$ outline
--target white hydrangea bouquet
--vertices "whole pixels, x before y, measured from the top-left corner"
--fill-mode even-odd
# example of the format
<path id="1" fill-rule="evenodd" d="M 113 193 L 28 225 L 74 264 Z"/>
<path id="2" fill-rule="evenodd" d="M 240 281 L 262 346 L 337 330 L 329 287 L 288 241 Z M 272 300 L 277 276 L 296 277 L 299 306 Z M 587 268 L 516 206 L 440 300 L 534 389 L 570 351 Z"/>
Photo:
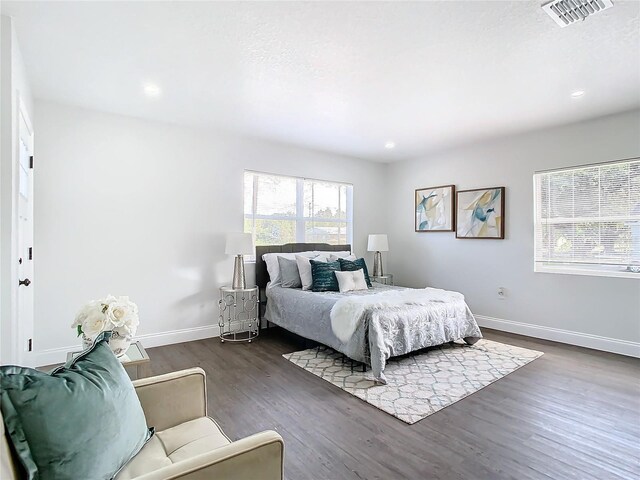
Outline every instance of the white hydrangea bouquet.
<path id="1" fill-rule="evenodd" d="M 117 297 L 109 295 L 102 299 L 93 300 L 84 305 L 77 315 L 71 327 L 77 330 L 77 336 L 82 336 L 83 344 L 85 348 L 91 345 L 99 333 L 105 331 L 113 331 L 109 344 L 115 355 L 119 357 L 125 354 L 133 339 L 139 324 L 138 307 L 126 296 Z"/>

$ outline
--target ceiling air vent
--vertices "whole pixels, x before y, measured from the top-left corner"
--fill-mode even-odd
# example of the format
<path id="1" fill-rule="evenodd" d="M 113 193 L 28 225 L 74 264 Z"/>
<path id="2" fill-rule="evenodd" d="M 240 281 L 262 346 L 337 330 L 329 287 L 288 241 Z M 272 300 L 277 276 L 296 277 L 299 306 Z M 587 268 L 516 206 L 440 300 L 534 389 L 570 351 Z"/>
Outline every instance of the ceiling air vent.
<path id="1" fill-rule="evenodd" d="M 612 0 L 554 0 L 543 5 L 542 8 L 560 27 L 565 27 L 576 22 L 584 20 L 589 17 L 613 6 Z"/>

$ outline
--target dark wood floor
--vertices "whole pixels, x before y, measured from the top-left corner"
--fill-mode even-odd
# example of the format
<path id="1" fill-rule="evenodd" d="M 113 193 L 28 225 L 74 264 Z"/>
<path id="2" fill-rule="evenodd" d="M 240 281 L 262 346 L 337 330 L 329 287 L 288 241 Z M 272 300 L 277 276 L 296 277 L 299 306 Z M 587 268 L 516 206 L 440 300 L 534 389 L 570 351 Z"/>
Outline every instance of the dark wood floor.
<path id="1" fill-rule="evenodd" d="M 317 479 L 412 479 L 477 480 L 582 479 L 607 480 L 640 478 L 640 360 L 483 329 L 488 339 L 543 351 L 544 356 L 491 385 L 413 425 L 406 424 L 288 362 L 280 355 L 303 348 L 299 340 L 275 327 L 266 331 L 252 344 L 221 344 L 217 338 L 150 349 L 151 370 L 155 374 L 196 366 L 204 367 L 208 376 L 209 411 L 233 440 L 266 429 L 276 429 L 285 439 L 286 478 L 290 480 Z"/>

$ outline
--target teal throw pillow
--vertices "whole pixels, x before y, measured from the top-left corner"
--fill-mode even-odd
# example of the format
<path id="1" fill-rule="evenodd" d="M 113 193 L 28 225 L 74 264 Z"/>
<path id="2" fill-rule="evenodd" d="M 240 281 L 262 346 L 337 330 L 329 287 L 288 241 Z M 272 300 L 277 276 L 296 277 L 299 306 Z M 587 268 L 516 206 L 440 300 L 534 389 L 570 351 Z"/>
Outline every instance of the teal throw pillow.
<path id="1" fill-rule="evenodd" d="M 372 287 L 371 281 L 368 272 L 367 266 L 364 258 L 360 258 L 353 261 L 343 259 L 339 259 L 340 266 L 340 270 L 345 271 L 355 271 L 363 268 L 364 275 L 368 287 Z"/>
<path id="2" fill-rule="evenodd" d="M 104 332 L 97 337 L 93 345 L 64 366 L 58 367 L 49 374 L 25 367 L 13 366 L 0 366 L 0 404 L 7 432 L 28 479 L 49 480 L 74 480 L 111 479 L 133 457 L 137 454 L 153 434 L 153 430 L 147 427 L 145 416 L 132 383 L 125 370 L 108 345 L 109 332 Z"/>
<path id="3" fill-rule="evenodd" d="M 321 262 L 310 259 L 312 278 L 313 281 L 311 290 L 315 292 L 334 291 L 339 291 L 339 286 L 337 278 L 334 272 L 336 271 L 340 271 L 340 264 L 338 261 L 334 262 Z"/>

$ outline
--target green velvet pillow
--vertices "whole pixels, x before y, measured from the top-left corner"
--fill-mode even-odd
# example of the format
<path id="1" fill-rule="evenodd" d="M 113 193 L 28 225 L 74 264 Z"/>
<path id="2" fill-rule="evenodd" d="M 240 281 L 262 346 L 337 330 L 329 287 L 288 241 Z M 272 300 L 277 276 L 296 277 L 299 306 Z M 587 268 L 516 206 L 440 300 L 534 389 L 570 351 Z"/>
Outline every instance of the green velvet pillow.
<path id="1" fill-rule="evenodd" d="M 371 281 L 368 272 L 367 266 L 364 258 L 360 258 L 353 261 L 348 260 L 340 258 L 339 260 L 340 266 L 340 270 L 345 271 L 355 271 L 363 268 L 364 275 L 368 287 L 372 287 Z"/>
<path id="2" fill-rule="evenodd" d="M 334 271 L 340 271 L 340 262 L 322 262 L 310 260 L 312 277 L 313 282 L 311 290 L 315 292 L 332 291 L 339 291 L 339 285 Z"/>
<path id="3" fill-rule="evenodd" d="M 153 429 L 147 428 L 145 416 L 132 383 L 119 360 L 115 357 L 108 344 L 109 332 L 104 332 L 97 337 L 93 345 L 66 365 L 57 368 L 49 374 L 25 367 L 11 366 L 0 367 L 0 403 L 7 433 L 29 479 L 47 480 L 110 479 L 133 457 L 137 454 L 153 434 Z"/>

